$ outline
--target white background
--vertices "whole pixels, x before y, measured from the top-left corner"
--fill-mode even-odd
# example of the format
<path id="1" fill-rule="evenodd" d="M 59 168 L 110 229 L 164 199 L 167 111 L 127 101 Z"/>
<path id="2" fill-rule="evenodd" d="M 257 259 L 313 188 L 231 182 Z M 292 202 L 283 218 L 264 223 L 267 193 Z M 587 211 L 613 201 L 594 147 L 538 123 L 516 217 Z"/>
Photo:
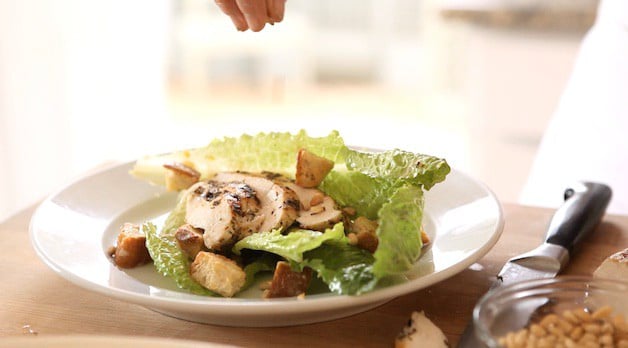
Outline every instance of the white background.
<path id="1" fill-rule="evenodd" d="M 219 13 L 211 1 L 191 0 L 114 0 L 110 1 L 48 0 L 0 0 L 0 219 L 35 202 L 101 164 L 129 160 L 145 154 L 204 144 L 214 137 L 262 131 L 306 129 L 316 136 L 338 128 L 348 143 L 383 148 L 397 147 L 446 157 L 452 166 L 468 172 L 489 185 L 503 201 L 516 202 L 526 181 L 539 141 L 569 78 L 586 28 L 573 31 L 538 30 L 474 24 L 465 20 L 443 20 L 441 0 L 404 0 L 288 1 L 285 21 L 258 33 L 237 33 L 227 18 Z"/>

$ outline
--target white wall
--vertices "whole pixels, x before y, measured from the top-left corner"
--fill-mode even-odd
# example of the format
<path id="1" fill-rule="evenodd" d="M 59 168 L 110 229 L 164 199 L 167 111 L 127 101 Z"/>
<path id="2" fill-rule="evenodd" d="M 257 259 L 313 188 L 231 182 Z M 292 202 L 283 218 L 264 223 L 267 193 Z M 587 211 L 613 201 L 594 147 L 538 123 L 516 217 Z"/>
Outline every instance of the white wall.
<path id="1" fill-rule="evenodd" d="M 109 158 L 122 158 L 133 155 L 126 148 L 142 150 L 143 144 L 135 135 L 146 131 L 165 120 L 164 105 L 169 14 L 169 0 L 108 0 L 96 1 L 64 0 L 1 0 L 0 5 L 0 165 L 0 220 L 11 212 L 34 202 L 87 169 Z M 97 146 L 105 142 L 108 146 Z"/>

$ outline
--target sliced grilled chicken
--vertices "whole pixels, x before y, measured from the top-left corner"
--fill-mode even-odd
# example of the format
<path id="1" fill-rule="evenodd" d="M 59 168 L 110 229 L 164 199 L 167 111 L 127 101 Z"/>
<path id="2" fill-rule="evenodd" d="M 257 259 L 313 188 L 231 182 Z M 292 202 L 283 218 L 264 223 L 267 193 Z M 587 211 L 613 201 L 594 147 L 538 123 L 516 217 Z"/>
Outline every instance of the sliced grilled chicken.
<path id="1" fill-rule="evenodd" d="M 191 187 L 187 200 L 185 221 L 190 225 L 204 230 L 203 238 L 207 249 L 218 251 L 226 251 L 237 241 L 253 233 L 258 232 L 264 220 L 262 212 L 263 206 L 257 196 L 254 189 L 242 182 L 223 182 L 210 180 L 206 182 L 199 182 Z"/>
<path id="2" fill-rule="evenodd" d="M 301 210 L 309 210 L 311 206 L 321 204 L 325 195 L 323 192 L 317 189 L 313 188 L 305 188 L 300 186 L 295 183 L 290 181 L 286 181 L 285 184 L 286 186 L 295 192 L 300 202 L 300 206 Z"/>
<path id="3" fill-rule="evenodd" d="M 327 228 L 329 228 L 343 219 L 343 215 L 341 211 L 337 209 L 334 200 L 328 196 L 324 196 L 322 203 L 310 207 L 309 210 L 301 210 L 296 220 L 301 228 L 314 230 L 323 231 Z"/>
<path id="4" fill-rule="evenodd" d="M 293 182 L 287 182 L 286 186 L 293 190 L 297 195 L 300 202 L 301 209 L 296 220 L 300 227 L 307 229 L 322 231 L 332 226 L 343 219 L 343 215 L 342 211 L 337 209 L 335 202 L 332 198 L 326 195 L 321 191 L 315 188 L 305 188 L 300 186 Z"/>
<path id="5" fill-rule="evenodd" d="M 247 185 L 255 191 L 260 203 L 259 215 L 263 218 L 263 222 L 257 231 L 264 232 L 279 228 L 285 228 L 293 224 L 298 214 L 300 203 L 295 192 L 287 186 L 286 182 L 279 175 L 271 173 L 258 174 L 254 174 L 242 172 L 223 172 L 216 175 L 212 180 L 225 183 L 233 182 Z"/>

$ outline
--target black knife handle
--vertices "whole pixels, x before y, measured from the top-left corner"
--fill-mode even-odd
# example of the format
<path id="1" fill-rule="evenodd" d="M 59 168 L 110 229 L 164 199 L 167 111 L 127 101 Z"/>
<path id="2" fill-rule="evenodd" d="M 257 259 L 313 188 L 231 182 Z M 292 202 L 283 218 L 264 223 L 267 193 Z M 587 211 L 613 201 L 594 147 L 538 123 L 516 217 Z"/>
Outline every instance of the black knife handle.
<path id="1" fill-rule="evenodd" d="M 612 194 L 610 187 L 602 183 L 584 182 L 578 182 L 571 187 L 565 190 L 564 195 L 565 202 L 555 213 L 549 225 L 546 236 L 546 242 L 562 246 L 572 253 L 574 248 L 583 238 L 594 230 L 601 220 L 610 201 Z"/>

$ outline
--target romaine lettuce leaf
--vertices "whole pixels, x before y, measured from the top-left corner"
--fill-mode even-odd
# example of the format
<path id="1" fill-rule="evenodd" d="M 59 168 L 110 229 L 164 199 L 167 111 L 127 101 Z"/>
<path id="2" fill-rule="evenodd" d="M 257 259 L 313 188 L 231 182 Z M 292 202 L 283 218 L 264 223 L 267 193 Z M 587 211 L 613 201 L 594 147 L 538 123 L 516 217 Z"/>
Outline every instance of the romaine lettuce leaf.
<path id="1" fill-rule="evenodd" d="M 328 286 L 330 290 L 339 294 L 349 294 L 353 295 L 372 290 L 378 282 L 372 271 L 372 266 L 375 260 L 372 254 L 349 244 L 344 232 L 343 223 L 338 223 L 332 229 L 328 229 L 323 233 L 315 231 L 299 229 L 284 235 L 277 231 L 256 233 L 236 243 L 233 249 L 234 253 L 239 253 L 244 249 L 260 250 L 269 252 L 283 257 L 290 262 L 292 269 L 301 270 L 305 267 L 311 267 Z"/>
<path id="2" fill-rule="evenodd" d="M 340 240 L 345 239 L 343 223 L 338 223 L 331 229 L 327 229 L 324 233 L 316 231 L 300 229 L 294 230 L 287 234 L 282 234 L 280 230 L 276 230 L 269 232 L 262 232 L 253 234 L 237 242 L 233 248 L 233 253 L 240 254 L 242 249 L 260 250 L 270 252 L 283 257 L 288 260 L 298 262 L 303 261 L 303 253 L 318 247 L 326 241 L 333 240 Z"/>
<path id="3" fill-rule="evenodd" d="M 203 295 L 217 296 L 215 293 L 203 287 L 193 279 L 191 278 L 189 269 L 190 265 L 188 258 L 178 246 L 174 238 L 174 234 L 178 228 L 184 223 L 185 211 L 185 196 L 182 195 L 174 210 L 169 214 L 161 231 L 157 234 L 157 227 L 153 224 L 149 222 L 143 224 L 142 229 L 146 236 L 146 245 L 156 269 L 160 274 L 173 279 L 179 288 L 188 290 L 193 293 Z"/>
<path id="4" fill-rule="evenodd" d="M 423 213 L 424 199 L 423 192 L 419 186 L 406 185 L 399 188 L 382 207 L 379 211 L 379 225 L 376 232 L 379 240 L 378 247 L 374 254 L 375 260 L 373 267 L 373 274 L 379 279 L 384 277 L 403 273 L 409 270 L 420 255 L 422 246 L 422 241 L 420 233 Z"/>
<path id="5" fill-rule="evenodd" d="M 431 156 L 398 150 L 368 153 L 351 150 L 347 150 L 346 163 L 347 170 L 335 170 L 329 173 L 319 187 L 342 206 L 352 206 L 358 213 L 371 219 L 377 219 L 379 211 L 397 189 L 408 184 L 419 186 L 428 189 L 437 183 L 443 181 L 450 171 L 450 167 L 445 160 Z"/>
<path id="6" fill-rule="evenodd" d="M 394 182 L 399 181 L 407 182 L 417 185 L 421 185 L 428 190 L 437 183 L 442 182 L 450 171 L 450 167 L 445 160 L 437 157 L 395 149 L 390 151 L 374 152 L 348 151 L 346 161 L 348 170 L 362 173 L 374 178 L 389 180 Z"/>
<path id="7" fill-rule="evenodd" d="M 174 162 L 180 162 L 193 167 L 200 172 L 202 178 L 206 178 L 218 172 L 239 170 L 252 172 L 269 171 L 283 174 L 289 177 L 293 177 L 298 149 L 305 148 L 314 153 L 338 163 L 344 163 L 344 159 L 348 150 L 338 132 L 334 131 L 325 137 L 311 137 L 303 130 L 296 134 L 275 132 L 271 133 L 260 133 L 256 135 L 243 135 L 238 138 L 227 137 L 214 140 L 205 147 L 181 151 L 163 155 L 145 157 L 137 161 L 131 172 L 133 176 L 161 185 L 165 185 L 165 171 L 163 164 Z"/>
<path id="8" fill-rule="evenodd" d="M 330 196 L 341 206 L 349 206 L 356 209 L 357 215 L 361 215 L 373 220 L 377 219 L 379 210 L 383 204 L 387 202 L 392 194 L 402 183 L 394 180 L 383 178 L 374 178 L 360 172 L 346 171 L 333 171 L 328 174 L 319 187 L 323 191 Z"/>
<path id="9" fill-rule="evenodd" d="M 336 172 L 329 175 L 330 181 L 324 180 L 322 188 L 341 204 L 354 207 L 359 214 L 379 222 L 377 232 L 379 243 L 375 255 L 375 262 L 372 269 L 377 279 L 402 273 L 410 269 L 421 253 L 422 243 L 420 234 L 422 221 L 424 203 L 423 192 L 420 187 L 398 181 L 372 178 L 360 173 L 350 172 Z"/>
<path id="10" fill-rule="evenodd" d="M 338 294 L 357 295 L 373 290 L 377 284 L 378 280 L 375 276 L 372 270 L 374 260 L 373 255 L 366 251 L 348 244 L 347 239 L 343 240 L 331 240 L 326 242 L 318 248 L 309 251 L 304 254 L 304 261 L 298 265 L 299 268 L 308 267 L 312 268 L 316 273 L 328 286 L 331 291 Z"/>

